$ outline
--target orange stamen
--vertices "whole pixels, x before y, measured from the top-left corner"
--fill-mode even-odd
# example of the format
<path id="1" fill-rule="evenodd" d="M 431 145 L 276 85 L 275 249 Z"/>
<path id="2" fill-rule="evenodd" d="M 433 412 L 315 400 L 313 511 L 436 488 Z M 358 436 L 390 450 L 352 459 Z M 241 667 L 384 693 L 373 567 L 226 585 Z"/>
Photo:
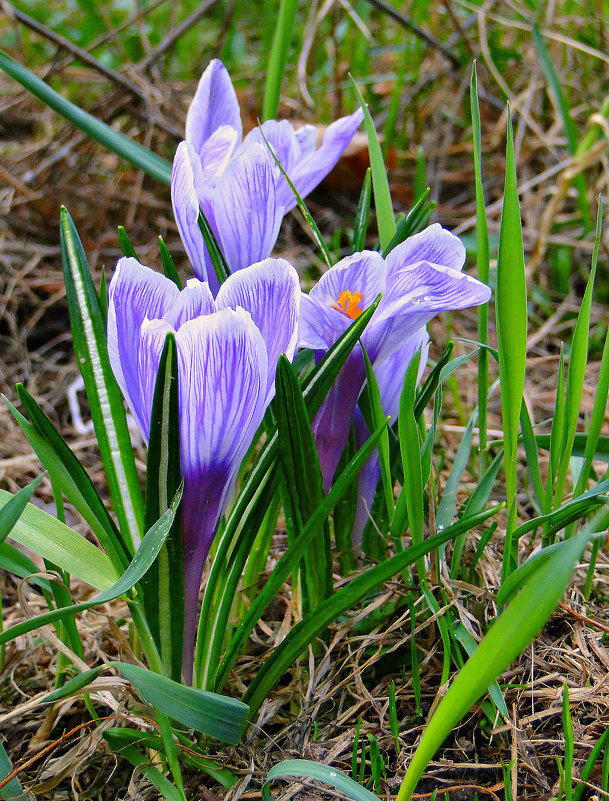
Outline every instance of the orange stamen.
<path id="1" fill-rule="evenodd" d="M 347 315 L 350 319 L 355 320 L 361 315 L 363 311 L 359 306 L 359 304 L 363 296 L 361 293 L 345 290 L 340 293 L 337 303 L 332 304 L 332 308 L 336 309 Z"/>

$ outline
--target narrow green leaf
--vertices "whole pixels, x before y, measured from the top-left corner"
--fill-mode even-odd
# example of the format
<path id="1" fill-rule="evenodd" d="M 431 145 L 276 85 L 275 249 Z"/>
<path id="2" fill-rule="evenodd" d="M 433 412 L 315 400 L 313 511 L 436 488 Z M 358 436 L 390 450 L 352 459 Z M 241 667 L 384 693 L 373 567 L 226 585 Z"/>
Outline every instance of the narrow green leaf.
<path id="1" fill-rule="evenodd" d="M 368 145 L 377 220 L 381 249 L 385 249 L 390 243 L 396 232 L 396 227 L 386 168 L 384 164 L 382 152 L 377 133 L 367 105 L 354 79 L 350 75 L 351 81 L 364 114 L 364 119 L 368 140 Z"/>
<path id="2" fill-rule="evenodd" d="M 23 513 L 33 494 L 43 478 L 43 474 L 35 479 L 28 485 L 12 496 L 0 510 L 0 544 L 4 541 L 10 533 Z"/>
<path id="3" fill-rule="evenodd" d="M 178 274 L 176 267 L 170 252 L 162 237 L 159 235 L 159 247 L 163 270 L 165 276 L 175 283 L 179 290 L 182 290 L 183 286 Z"/>
<path id="4" fill-rule="evenodd" d="M 265 144 L 284 178 L 288 184 L 296 200 L 297 205 L 312 233 L 314 239 L 329 269 L 333 264 L 330 252 L 326 244 L 325 240 L 302 198 L 298 192 L 294 184 L 285 170 L 266 137 L 262 128 L 260 128 L 260 132 Z"/>
<path id="5" fill-rule="evenodd" d="M 427 726 L 408 768 L 396 801 L 410 801 L 423 772 L 440 745 L 456 724 L 490 685 L 528 645 L 550 616 L 567 585 L 573 569 L 588 541 L 579 536 L 563 542 L 560 547 L 537 573 L 534 580 L 529 581 L 490 629 L 470 658 L 454 679 Z"/>
<path id="6" fill-rule="evenodd" d="M 24 410 L 29 417 L 29 421 L 5 398 L 6 403 L 25 436 L 60 491 L 84 518 L 118 571 L 122 571 L 129 562 L 129 553 L 111 516 L 106 509 L 93 482 L 76 456 L 34 399 L 21 384 L 17 384 L 18 393 Z"/>
<path id="7" fill-rule="evenodd" d="M 8 56 L 4 51 L 0 50 L 0 68 L 23 86 L 35 96 L 93 139 L 125 159 L 135 167 L 142 170 L 155 179 L 169 185 L 171 178 L 171 164 L 151 151 L 92 116 L 68 101 L 52 89 L 32 72 Z"/>
<path id="8" fill-rule="evenodd" d="M 73 693 L 84 688 L 107 667 L 113 667 L 130 682 L 143 699 L 156 709 L 182 724 L 205 734 L 223 741 L 236 744 L 240 740 L 241 732 L 248 716 L 249 710 L 246 705 L 235 699 L 180 684 L 166 677 L 140 666 L 121 662 L 111 662 L 106 665 L 101 665 L 78 676 L 59 690 L 49 694 L 43 700 L 49 703 L 68 697 Z"/>
<path id="9" fill-rule="evenodd" d="M 178 361 L 174 335 L 168 334 L 159 364 L 153 399 L 146 468 L 145 513 L 145 528 L 150 528 L 167 510 L 181 483 L 180 462 L 180 430 L 178 400 Z M 183 554 L 181 530 L 181 514 L 178 508 L 169 533 L 156 561 L 147 572 L 142 581 L 146 619 L 159 648 L 166 674 L 180 682 L 182 670 L 182 648 L 184 617 Z"/>
<path id="10" fill-rule="evenodd" d="M 405 217 L 398 222 L 396 226 L 396 232 L 386 247 L 381 251 L 384 258 L 396 247 L 411 236 L 417 233 L 425 226 L 431 215 L 436 205 L 436 201 L 428 201 L 427 199 L 430 193 L 430 188 L 426 188 L 416 200 L 413 206 Z"/>
<path id="11" fill-rule="evenodd" d="M 368 226 L 371 197 L 371 170 L 369 166 L 366 170 L 355 218 L 351 253 L 361 252 L 365 247 L 365 243 Z"/>
<path id="12" fill-rule="evenodd" d="M 107 352 L 105 329 L 96 292 L 83 249 L 74 225 L 66 209 L 62 208 L 60 225 L 62 257 L 72 333 L 78 364 L 82 374 L 111 495 L 123 539 L 132 553 L 143 532 L 143 502 L 128 430 L 122 397 L 111 369 Z"/>
<path id="13" fill-rule="evenodd" d="M 271 768 L 261 791 L 263 801 L 274 801 L 269 786 L 272 781 L 278 779 L 295 778 L 299 780 L 308 779 L 320 781 L 335 788 L 342 795 L 346 796 L 354 801 L 379 801 L 378 797 L 338 769 L 318 762 L 296 759 L 298 760 L 285 760 Z"/>
<path id="14" fill-rule="evenodd" d="M 121 577 L 110 587 L 89 601 L 66 607 L 61 607 L 14 625 L 4 632 L 0 633 L 0 643 L 7 642 L 19 636 L 68 616 L 72 616 L 95 606 L 101 605 L 129 592 L 141 579 L 157 557 L 172 525 L 181 497 L 181 489 L 172 502 L 171 506 L 146 534 L 139 547 L 131 563 Z"/>
<path id="15" fill-rule="evenodd" d="M 247 639 L 265 610 L 280 590 L 283 584 L 296 566 L 304 553 L 309 549 L 315 552 L 313 546 L 319 528 L 330 514 L 332 510 L 348 489 L 373 450 L 379 437 L 386 426 L 385 421 L 382 427 L 376 430 L 338 476 L 327 495 L 305 524 L 300 537 L 284 553 L 235 631 L 226 652 L 223 656 L 215 683 L 215 688 L 220 689 Z"/>
<path id="16" fill-rule="evenodd" d="M 290 44 L 294 35 L 294 24 L 298 4 L 298 0 L 280 0 L 278 16 L 267 67 L 262 116 L 263 121 L 276 119 L 279 106 L 281 84 L 284 76 L 286 63 Z"/>
<path id="17" fill-rule="evenodd" d="M 321 468 L 309 417 L 296 372 L 287 358 L 282 355 L 278 360 L 276 376 L 276 408 L 279 457 L 286 483 L 288 502 L 291 509 L 297 537 L 301 535 L 303 527 L 323 501 L 324 495 Z M 305 613 L 314 608 L 332 593 L 332 565 L 329 528 L 326 521 L 322 521 L 318 529 L 317 546 L 304 552 L 302 564 L 303 584 L 303 609 Z"/>
<path id="18" fill-rule="evenodd" d="M 28 557 L 15 547 L 6 541 L 0 544 L 0 568 L 25 580 L 40 570 Z M 49 581 L 45 579 L 35 577 L 30 579 L 30 583 L 35 584 L 48 592 L 51 592 L 51 585 Z"/>
<path id="19" fill-rule="evenodd" d="M 94 587 L 104 590 L 111 586 L 117 579 L 117 573 L 110 560 L 102 551 L 64 524 L 38 507 L 28 504 L 20 518 L 11 530 L 10 539 L 28 548 L 42 557 L 53 562 L 71 574 Z M 0 509 L 13 497 L 10 493 L 0 490 Z"/>
<path id="20" fill-rule="evenodd" d="M 207 219 L 201 209 L 199 209 L 198 223 L 213 266 L 219 283 L 222 284 L 230 274 L 230 269 L 223 253 Z"/>
<path id="21" fill-rule="evenodd" d="M 517 556 L 513 551 L 511 533 L 515 523 L 517 476 L 517 455 L 518 425 L 524 388 L 527 340 L 527 301 L 522 230 L 518 195 L 513 137 L 510 111 L 508 106 L 505 189 L 501 221 L 497 268 L 496 314 L 502 413 L 505 436 L 505 464 L 508 506 L 510 510 L 504 550 L 503 578 L 516 566 Z"/>
<path id="22" fill-rule="evenodd" d="M 366 375 L 366 383 L 358 402 L 369 430 L 374 430 L 384 423 L 385 417 L 381 402 L 380 390 L 370 360 L 362 343 L 362 351 L 364 359 Z M 391 478 L 389 444 L 388 433 L 386 429 L 379 439 L 377 447 L 381 472 L 381 478 L 388 518 L 392 518 L 394 511 L 393 483 Z"/>
<path id="23" fill-rule="evenodd" d="M 609 436 L 599 436 L 596 441 L 596 446 L 592 454 L 592 459 L 609 463 Z M 576 433 L 574 439 L 572 451 L 572 456 L 585 457 L 590 435 L 586 433 Z M 534 437 L 537 445 L 544 450 L 549 450 L 550 446 L 550 435 L 539 434 Z"/>
<path id="24" fill-rule="evenodd" d="M 118 226 L 118 233 L 120 246 L 124 256 L 127 257 L 131 257 L 137 259 L 137 254 L 125 229 L 123 226 Z"/>
<path id="25" fill-rule="evenodd" d="M 104 731 L 103 736 L 112 748 L 114 753 L 118 753 L 123 758 L 128 760 L 155 788 L 167 801 L 184 801 L 184 797 L 180 791 L 156 768 L 150 764 L 150 755 L 145 755 L 134 746 L 117 743 L 111 736 L 110 732 Z"/>

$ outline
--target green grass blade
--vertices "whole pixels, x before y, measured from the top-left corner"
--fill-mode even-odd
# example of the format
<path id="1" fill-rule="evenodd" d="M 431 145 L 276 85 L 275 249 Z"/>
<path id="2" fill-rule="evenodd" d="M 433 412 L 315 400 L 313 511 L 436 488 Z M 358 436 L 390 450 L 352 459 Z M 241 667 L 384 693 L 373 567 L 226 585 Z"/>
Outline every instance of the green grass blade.
<path id="1" fill-rule="evenodd" d="M 478 95 L 476 62 L 474 61 L 471 74 L 470 91 L 470 105 L 471 109 L 476 201 L 476 244 L 477 278 L 487 285 L 489 281 L 489 246 L 488 227 L 482 180 L 481 125 Z M 478 379 L 478 395 L 480 450 L 480 473 L 484 471 L 486 460 L 485 454 L 487 439 L 486 433 L 487 423 L 489 360 L 488 351 L 483 346 L 479 354 Z M 478 307 L 478 341 L 484 345 L 488 344 L 488 304 L 483 304 Z"/>
<path id="2" fill-rule="evenodd" d="M 504 549 L 503 578 L 517 565 L 517 555 L 513 552 L 511 536 L 516 520 L 517 460 L 518 425 L 524 388 L 527 340 L 527 301 L 522 230 L 518 195 L 511 115 L 508 106 L 505 189 L 501 221 L 497 268 L 496 314 L 502 413 L 505 436 L 505 466 L 509 516 Z"/>
<path id="3" fill-rule="evenodd" d="M 355 218 L 353 236 L 351 251 L 353 253 L 362 251 L 365 247 L 365 243 L 368 226 L 371 197 L 371 170 L 369 166 L 366 171 L 358 204 Z"/>
<path id="4" fill-rule="evenodd" d="M 123 256 L 127 257 L 131 257 L 137 259 L 137 254 L 133 245 L 123 226 L 118 226 L 118 230 L 119 242 Z"/>
<path id="5" fill-rule="evenodd" d="M 221 285 L 231 273 L 227 262 L 208 221 L 200 208 L 198 219 L 199 226 L 213 266 L 218 281 Z"/>
<path id="6" fill-rule="evenodd" d="M 296 536 L 301 536 L 303 527 L 323 501 L 324 495 L 321 468 L 309 417 L 296 372 L 287 358 L 282 355 L 278 360 L 276 376 L 276 409 L 279 456 L 286 485 L 287 494 Z M 329 528 L 325 520 L 319 525 L 316 548 L 303 552 L 302 570 L 303 608 L 305 613 L 313 609 L 330 595 L 332 588 L 332 564 Z"/>
<path id="7" fill-rule="evenodd" d="M 427 726 L 409 766 L 397 797 L 397 801 L 410 801 L 420 778 L 429 762 L 445 738 L 453 729 L 456 724 L 491 684 L 528 645 L 548 619 L 565 590 L 574 567 L 588 542 L 580 536 L 566 541 L 560 547 L 537 573 L 533 580 L 529 581 L 490 629 L 476 650 L 454 679 Z"/>
<path id="8" fill-rule="evenodd" d="M 111 586 L 116 580 L 118 575 L 109 558 L 101 550 L 54 517 L 35 506 L 28 504 L 20 518 L 11 530 L 10 539 L 28 548 L 42 557 L 51 561 L 74 576 L 96 588 L 104 590 Z M 0 510 L 13 497 L 10 493 L 0 490 Z"/>
<path id="9" fill-rule="evenodd" d="M 20 383 L 17 388 L 24 410 L 29 417 L 29 421 L 6 399 L 7 405 L 28 441 L 60 491 L 84 518 L 119 572 L 123 570 L 129 562 L 129 554 L 114 522 L 104 505 L 93 482 L 80 462 L 37 403 Z"/>
<path id="10" fill-rule="evenodd" d="M 175 283 L 179 290 L 182 290 L 183 286 L 178 274 L 175 264 L 169 250 L 162 237 L 159 235 L 159 247 L 163 270 L 165 276 Z"/>
<path id="11" fill-rule="evenodd" d="M 23 86 L 35 96 L 93 139 L 157 180 L 169 185 L 171 178 L 171 164 L 151 151 L 92 116 L 65 99 L 29 70 L 9 57 L 6 53 L 0 50 L 0 68 Z"/>
<path id="12" fill-rule="evenodd" d="M 499 506 L 475 516 L 461 520 L 441 533 L 409 547 L 386 561 L 371 568 L 353 579 L 292 628 L 285 638 L 268 657 L 246 692 L 244 699 L 250 706 L 253 716 L 269 692 L 286 670 L 311 642 L 334 621 L 351 608 L 357 605 L 380 585 L 439 547 L 443 543 L 480 524 L 498 512 Z"/>
<path id="13" fill-rule="evenodd" d="M 586 784 L 590 778 L 597 761 L 603 749 L 606 748 L 609 741 L 609 728 L 606 728 L 602 735 L 592 749 L 589 756 L 580 773 L 578 782 L 573 795 L 573 801 L 580 801 L 584 791 L 587 789 Z"/>
<path id="14" fill-rule="evenodd" d="M 0 544 L 5 540 L 19 520 L 32 496 L 44 476 L 42 475 L 35 479 L 28 485 L 12 496 L 5 505 L 0 508 Z"/>
<path id="15" fill-rule="evenodd" d="M 436 205 L 436 201 L 428 201 L 427 199 L 430 193 L 430 188 L 426 188 L 417 198 L 413 206 L 405 217 L 396 223 L 396 232 L 386 247 L 382 249 L 382 254 L 384 258 L 396 247 L 403 242 L 409 237 L 420 231 L 426 224 Z"/>
<path id="16" fill-rule="evenodd" d="M 95 606 L 101 605 L 129 592 L 142 578 L 158 556 L 160 550 L 169 532 L 181 499 L 181 489 L 173 500 L 171 506 L 146 534 L 128 568 L 113 585 L 94 598 L 86 602 L 56 609 L 14 625 L 0 635 L 0 643 L 7 642 L 21 635 L 40 627 L 79 613 Z"/>
<path id="17" fill-rule="evenodd" d="M 107 351 L 105 326 L 100 312 L 98 299 L 83 248 L 73 223 L 66 209 L 62 208 L 60 225 L 62 257 L 72 333 L 78 364 L 82 374 L 96 434 L 114 508 L 123 540 L 132 553 L 143 532 L 143 501 L 128 430 L 122 396 L 111 369 Z"/>
<path id="18" fill-rule="evenodd" d="M 112 748 L 114 753 L 118 753 L 123 758 L 130 762 L 142 775 L 160 794 L 167 801 L 184 801 L 184 795 L 156 768 L 150 764 L 150 755 L 144 754 L 133 745 L 126 745 L 122 743 L 113 742 L 112 738 L 107 736 L 110 732 L 103 732 L 103 736 Z"/>
<path id="19" fill-rule="evenodd" d="M 23 579 L 27 579 L 34 574 L 38 572 L 39 568 L 28 557 L 15 547 L 6 541 L 0 544 L 0 568 L 15 575 Z M 47 592 L 51 592 L 51 586 L 48 580 L 37 577 L 33 577 L 29 582 L 44 588 Z"/>
<path id="20" fill-rule="evenodd" d="M 265 144 L 281 173 L 288 184 L 296 200 L 297 205 L 310 229 L 314 239 L 328 268 L 332 267 L 333 263 L 331 255 L 324 238 L 307 207 L 304 201 L 301 197 L 292 181 L 279 160 L 261 128 L 260 132 Z"/>
<path id="21" fill-rule="evenodd" d="M 159 365 L 153 400 L 146 466 L 145 526 L 148 530 L 167 510 L 181 483 L 180 462 L 180 435 L 178 405 L 178 367 L 175 337 L 170 333 L 166 339 Z M 171 529 L 157 559 L 142 579 L 146 619 L 157 644 L 166 674 L 176 681 L 180 681 L 182 670 L 182 647 L 184 619 L 183 555 L 180 510 L 177 510 Z"/>
<path id="22" fill-rule="evenodd" d="M 569 364 L 565 402 L 565 426 L 555 491 L 554 506 L 561 505 L 579 415 L 582 393 L 588 361 L 588 347 L 592 299 L 602 230 L 603 208 L 599 199 L 595 242 L 590 273 L 573 334 Z"/>
<path id="23" fill-rule="evenodd" d="M 78 676 L 58 690 L 43 698 L 45 702 L 51 703 L 66 697 L 83 688 L 99 675 L 104 668 L 113 667 L 129 681 L 142 698 L 155 708 L 183 725 L 223 741 L 236 744 L 238 742 L 249 711 L 247 706 L 238 700 L 179 684 L 166 677 L 140 666 L 121 662 L 109 662 L 108 664 L 99 666 Z"/>
<path id="24" fill-rule="evenodd" d="M 372 181 L 381 249 L 385 249 L 390 243 L 396 232 L 396 226 L 388 180 L 387 172 L 384 164 L 382 152 L 378 137 L 368 106 L 364 100 L 354 79 L 351 76 L 351 81 L 364 114 L 365 127 L 368 138 L 368 146 L 372 176 Z"/>
<path id="25" fill-rule="evenodd" d="M 338 769 L 318 762 L 298 759 L 294 760 L 285 760 L 271 768 L 261 791 L 263 801 L 274 801 L 269 786 L 271 782 L 278 779 L 295 778 L 300 780 L 309 779 L 320 781 L 336 789 L 340 794 L 356 801 L 379 801 L 378 797 Z"/>
<path id="26" fill-rule="evenodd" d="M 279 106 L 281 84 L 283 79 L 289 49 L 294 33 L 294 24 L 298 4 L 298 0 L 280 0 L 279 11 L 268 62 L 265 86 L 262 117 L 264 121 L 276 118 Z"/>

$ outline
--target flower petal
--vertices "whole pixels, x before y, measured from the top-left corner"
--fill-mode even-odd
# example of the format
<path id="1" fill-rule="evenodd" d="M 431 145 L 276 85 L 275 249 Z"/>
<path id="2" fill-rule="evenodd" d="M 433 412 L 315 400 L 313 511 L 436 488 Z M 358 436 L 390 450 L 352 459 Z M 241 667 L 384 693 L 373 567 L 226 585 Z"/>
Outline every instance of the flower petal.
<path id="1" fill-rule="evenodd" d="M 187 281 L 186 285 L 179 294 L 170 310 L 162 316 L 164 320 L 177 330 L 186 322 L 199 316 L 211 314 L 216 311 L 216 305 L 208 284 L 193 277 Z"/>
<path id="2" fill-rule="evenodd" d="M 343 259 L 324 273 L 318 282 L 311 290 L 311 296 L 330 305 L 336 304 L 342 291 L 356 292 L 362 295 L 360 306 L 363 311 L 374 301 L 378 294 L 384 292 L 386 287 L 385 274 L 386 269 L 384 260 L 380 254 L 373 251 L 363 251 L 351 255 Z"/>
<path id="3" fill-rule="evenodd" d="M 200 159 L 202 170 L 202 177 L 205 182 L 211 181 L 224 171 L 228 163 L 237 143 L 238 134 L 236 130 L 230 126 L 226 125 L 217 129 L 209 138 L 205 143 L 202 149 L 202 155 Z"/>
<path id="4" fill-rule="evenodd" d="M 213 133 L 219 128 L 226 125 L 231 126 L 237 133 L 236 141 L 240 141 L 242 136 L 242 127 L 239 106 L 235 91 L 227 71 L 223 64 L 218 59 L 213 59 L 205 70 L 200 80 L 194 97 L 189 108 L 186 121 L 186 139 L 203 161 L 204 145 Z"/>
<path id="5" fill-rule="evenodd" d="M 208 280 L 208 259 L 202 234 L 198 222 L 200 207 L 196 188 L 204 184 L 199 159 L 194 150 L 187 142 L 181 142 L 178 146 L 174 159 L 171 180 L 171 196 L 174 213 L 178 229 L 188 257 L 193 267 L 195 274 L 202 280 Z"/>
<path id="6" fill-rule="evenodd" d="M 140 329 L 140 337 L 138 353 L 138 390 L 146 425 L 146 441 L 149 437 L 154 394 L 160 359 L 168 332 L 175 333 L 175 329 L 164 320 L 156 319 L 145 319 Z"/>
<path id="7" fill-rule="evenodd" d="M 388 277 L 406 266 L 425 261 L 435 264 L 449 267 L 458 271 L 462 269 L 465 260 L 466 252 L 461 240 L 443 227 L 437 222 L 418 233 L 410 237 L 391 251 L 387 257 L 387 271 Z"/>
<path id="8" fill-rule="evenodd" d="M 150 412 L 139 392 L 138 365 L 140 342 L 140 330 L 145 319 L 161 318 L 169 311 L 179 295 L 178 287 L 164 276 L 139 263 L 135 258 L 120 258 L 108 289 L 108 350 L 113 372 L 144 437 L 148 440 Z"/>
<path id="9" fill-rule="evenodd" d="M 418 331 L 384 360 L 374 364 L 374 371 L 379 387 L 382 407 L 385 414 L 391 417 L 390 426 L 397 419 L 399 408 L 399 401 L 405 375 L 411 360 L 417 350 L 421 350 L 421 354 L 417 382 L 420 382 L 427 363 L 430 344 L 430 338 L 427 329 L 423 327 Z"/>
<path id="10" fill-rule="evenodd" d="M 491 292 L 490 288 L 469 275 L 447 267 L 426 262 L 422 262 L 397 271 L 388 282 L 387 291 L 375 316 L 362 337 L 371 361 L 381 360 L 386 358 L 409 338 L 441 311 L 461 309 L 485 303 L 490 298 Z"/>
<path id="11" fill-rule="evenodd" d="M 276 241 L 284 210 L 277 205 L 273 177 L 273 167 L 270 154 L 261 145 L 255 145 L 240 152 L 232 159 L 224 172 L 217 180 L 215 189 L 208 191 L 206 199 L 199 196 L 206 214 L 207 202 L 213 211 L 213 222 L 218 234 L 219 242 L 231 271 L 242 269 L 269 256 Z"/>
<path id="12" fill-rule="evenodd" d="M 293 125 L 287 120 L 268 120 L 259 127 L 255 127 L 247 134 L 240 149 L 244 150 L 256 143 L 268 149 L 264 140 L 265 138 L 285 171 L 290 175 L 301 153 L 301 149 Z"/>
<path id="13" fill-rule="evenodd" d="M 268 391 L 274 391 L 274 382 L 277 363 L 280 354 L 284 354 L 292 361 L 297 343 L 299 313 L 301 293 L 298 274 L 294 267 L 286 260 L 277 258 L 269 258 L 233 274 L 221 285 L 216 301 L 218 309 L 241 307 L 247 311 L 261 333 L 267 349 L 268 359 Z"/>
<path id="14" fill-rule="evenodd" d="M 340 119 L 331 124 L 324 133 L 321 146 L 317 150 L 306 156 L 306 151 L 289 175 L 300 196 L 304 197 L 317 186 L 336 164 L 353 137 L 363 118 L 363 112 L 360 108 L 351 115 Z M 296 205 L 296 201 L 287 182 L 282 181 L 278 200 L 288 211 Z M 310 144 L 309 133 L 300 136 Z"/>
<path id="15" fill-rule="evenodd" d="M 301 296 L 298 338 L 298 346 L 325 351 L 340 337 L 352 322 L 349 318 L 320 300 L 303 292 Z"/>

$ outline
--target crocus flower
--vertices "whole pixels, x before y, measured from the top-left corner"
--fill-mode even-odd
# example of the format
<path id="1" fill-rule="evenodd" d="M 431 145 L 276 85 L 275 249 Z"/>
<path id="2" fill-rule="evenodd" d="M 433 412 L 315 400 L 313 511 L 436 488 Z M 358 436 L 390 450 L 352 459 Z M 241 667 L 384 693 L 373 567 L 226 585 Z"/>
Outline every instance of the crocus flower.
<path id="1" fill-rule="evenodd" d="M 168 333 L 175 334 L 178 363 L 181 471 L 184 481 L 182 516 L 185 597 L 184 674 L 189 681 L 196 630 L 197 600 L 203 568 L 219 522 L 226 509 L 235 484 L 237 472 L 274 392 L 275 369 L 280 353 L 292 358 L 296 347 L 300 291 L 297 271 L 284 259 L 267 259 L 227 278 L 214 300 L 208 284 L 194 278 L 180 291 L 173 282 L 131 258 L 121 258 L 118 263 L 108 291 L 108 348 L 113 371 L 144 438 L 148 440 L 155 382 L 161 353 Z"/>
<path id="2" fill-rule="evenodd" d="M 461 271 L 465 257 L 465 250 L 460 240 L 438 224 L 434 224 L 395 248 L 385 259 L 374 251 L 364 251 L 345 258 L 325 273 L 308 295 L 303 293 L 300 312 L 299 345 L 314 349 L 319 358 L 373 301 L 380 292 L 384 296 L 361 338 L 375 372 L 386 385 L 384 392 L 386 398 L 398 397 L 407 364 L 396 365 L 393 361 L 410 359 L 413 351 L 406 353 L 407 345 L 438 312 L 469 307 L 486 302 L 490 296 L 490 288 Z M 361 349 L 357 346 L 347 360 L 313 423 L 313 429 L 319 454 L 325 489 L 329 489 L 340 457 L 347 441 L 358 398 L 365 381 L 365 369 Z"/>
<path id="3" fill-rule="evenodd" d="M 208 282 L 216 295 L 218 282 L 198 225 L 199 208 L 203 210 L 231 270 L 236 271 L 269 256 L 276 241 L 282 218 L 296 203 L 293 193 L 264 142 L 265 137 L 301 196 L 306 196 L 332 169 L 351 140 L 363 117 L 362 109 L 331 124 L 326 130 L 320 147 L 316 150 L 317 132 L 314 126 L 306 125 L 296 130 L 288 120 L 266 122 L 249 133 L 242 142 L 242 125 L 238 101 L 227 70 L 219 60 L 212 60 L 203 74 L 187 115 L 185 141 L 178 146 L 173 166 L 171 185 L 172 202 L 179 232 L 197 277 Z"/>

